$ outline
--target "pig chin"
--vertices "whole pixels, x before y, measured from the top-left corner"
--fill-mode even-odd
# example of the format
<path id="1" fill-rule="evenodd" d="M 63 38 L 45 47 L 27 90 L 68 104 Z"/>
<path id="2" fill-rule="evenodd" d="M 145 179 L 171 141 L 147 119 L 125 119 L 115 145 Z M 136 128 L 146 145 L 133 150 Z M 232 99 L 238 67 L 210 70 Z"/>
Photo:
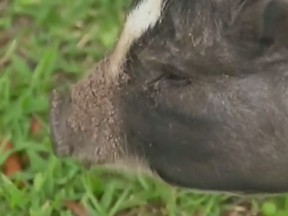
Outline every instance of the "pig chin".
<path id="1" fill-rule="evenodd" d="M 108 82 L 104 75 L 103 64 L 99 64 L 95 72 L 91 73 L 88 78 L 82 80 L 72 87 L 70 91 L 54 90 L 51 98 L 50 119 L 51 132 L 53 147 L 55 152 L 58 157 L 70 157 L 84 163 L 91 165 L 109 164 L 122 159 L 125 154 L 124 136 L 121 135 L 120 126 L 120 121 L 118 117 L 118 112 L 113 103 L 116 90 L 119 86 L 114 83 Z"/>

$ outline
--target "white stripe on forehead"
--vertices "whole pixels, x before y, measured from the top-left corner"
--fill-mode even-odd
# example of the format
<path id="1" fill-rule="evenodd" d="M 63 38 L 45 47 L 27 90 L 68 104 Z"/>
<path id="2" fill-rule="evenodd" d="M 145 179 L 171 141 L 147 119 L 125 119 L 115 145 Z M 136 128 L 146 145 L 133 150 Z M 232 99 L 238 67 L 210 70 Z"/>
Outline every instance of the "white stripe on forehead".
<path id="1" fill-rule="evenodd" d="M 127 17 L 125 25 L 119 40 L 117 44 L 115 49 L 110 57 L 110 61 L 109 74 L 113 77 L 111 78 L 116 78 L 119 74 L 121 70 L 120 70 L 123 63 L 130 48 L 136 40 L 138 40 L 148 29 L 153 28 L 159 19 L 160 19 L 162 10 L 165 0 L 142 0 L 130 13 Z"/>
<path id="2" fill-rule="evenodd" d="M 130 37 L 131 37 L 135 40 L 141 37 L 142 34 L 149 28 L 154 26 L 160 17 L 162 9 L 162 4 L 163 0 L 142 0 L 142 2 L 136 6 L 136 7 L 128 16 L 125 26 Z"/>

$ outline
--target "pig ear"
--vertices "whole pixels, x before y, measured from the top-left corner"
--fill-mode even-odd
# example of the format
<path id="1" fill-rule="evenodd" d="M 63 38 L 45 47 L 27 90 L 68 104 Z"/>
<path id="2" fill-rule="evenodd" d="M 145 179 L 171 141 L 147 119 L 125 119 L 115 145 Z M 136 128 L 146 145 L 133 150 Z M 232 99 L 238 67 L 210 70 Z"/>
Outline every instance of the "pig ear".
<path id="1" fill-rule="evenodd" d="M 288 0 L 242 0 L 239 6 L 234 15 L 235 15 L 233 20 L 232 18 L 233 30 L 234 28 L 233 35 L 241 39 L 247 40 L 254 40 L 259 41 L 262 43 L 271 44 L 288 37 Z"/>

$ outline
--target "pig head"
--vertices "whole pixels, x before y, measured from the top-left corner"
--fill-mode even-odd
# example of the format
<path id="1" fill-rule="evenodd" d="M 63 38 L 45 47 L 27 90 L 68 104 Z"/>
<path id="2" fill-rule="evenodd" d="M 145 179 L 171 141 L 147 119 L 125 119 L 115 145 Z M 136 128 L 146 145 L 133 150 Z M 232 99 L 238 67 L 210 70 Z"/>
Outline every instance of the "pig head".
<path id="1" fill-rule="evenodd" d="M 102 60 L 94 70 L 68 90 L 54 90 L 52 98 L 50 115 L 53 144 L 56 154 L 61 157 L 70 157 L 92 165 L 120 164 L 136 171 L 139 168 L 152 174 L 172 185 L 193 189 L 251 193 L 279 193 L 288 191 L 288 25 L 288 4 L 286 0 L 139 0 L 133 2 L 122 32 L 113 51 Z"/>

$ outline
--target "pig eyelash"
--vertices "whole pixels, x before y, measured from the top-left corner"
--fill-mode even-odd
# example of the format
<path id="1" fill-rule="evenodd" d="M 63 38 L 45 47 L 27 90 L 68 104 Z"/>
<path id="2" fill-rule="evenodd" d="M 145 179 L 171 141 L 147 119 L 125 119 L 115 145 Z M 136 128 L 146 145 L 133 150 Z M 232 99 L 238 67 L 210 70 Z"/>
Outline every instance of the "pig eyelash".
<path id="1" fill-rule="evenodd" d="M 190 84 L 190 79 L 188 78 L 184 75 L 178 70 L 174 68 L 172 68 L 168 66 L 165 66 L 162 68 L 164 72 L 163 79 L 168 83 L 171 85 L 178 87 L 182 87 Z"/>
<path id="2" fill-rule="evenodd" d="M 186 77 L 182 72 L 177 69 L 173 67 L 165 65 L 161 63 L 158 63 L 158 64 L 154 62 L 154 64 L 150 62 L 150 65 L 153 65 L 153 68 L 147 68 L 147 70 L 154 70 L 158 71 L 158 76 L 157 76 L 152 79 L 148 80 L 145 85 L 150 86 L 150 85 L 154 85 L 155 83 L 164 82 L 172 86 L 179 87 L 183 87 L 188 85 L 191 83 L 191 79 Z"/>
<path id="3" fill-rule="evenodd" d="M 174 74 L 170 73 L 169 73 L 165 75 L 165 78 L 169 80 L 173 80 L 177 81 L 178 80 L 182 80 L 187 79 L 181 76 L 178 76 Z"/>
<path id="4" fill-rule="evenodd" d="M 170 85 L 170 86 L 179 87 L 184 87 L 190 84 L 191 83 L 190 80 L 183 76 L 177 75 L 174 73 L 165 72 L 156 78 L 151 81 L 150 81 L 146 84 L 151 85 L 162 81 Z"/>
<path id="5" fill-rule="evenodd" d="M 189 81 L 191 80 L 179 75 L 177 75 L 173 73 L 165 72 L 151 80 L 146 82 L 145 84 L 146 88 L 160 82 L 164 82 L 170 85 L 170 86 L 179 87 L 183 87 L 188 85 L 192 82 Z"/>
<path id="6" fill-rule="evenodd" d="M 183 87 L 189 85 L 191 83 L 190 80 L 191 79 L 188 79 L 182 76 L 176 75 L 172 73 L 166 73 L 164 77 L 166 82 L 167 82 L 171 85 L 175 86 L 176 87 Z"/>

